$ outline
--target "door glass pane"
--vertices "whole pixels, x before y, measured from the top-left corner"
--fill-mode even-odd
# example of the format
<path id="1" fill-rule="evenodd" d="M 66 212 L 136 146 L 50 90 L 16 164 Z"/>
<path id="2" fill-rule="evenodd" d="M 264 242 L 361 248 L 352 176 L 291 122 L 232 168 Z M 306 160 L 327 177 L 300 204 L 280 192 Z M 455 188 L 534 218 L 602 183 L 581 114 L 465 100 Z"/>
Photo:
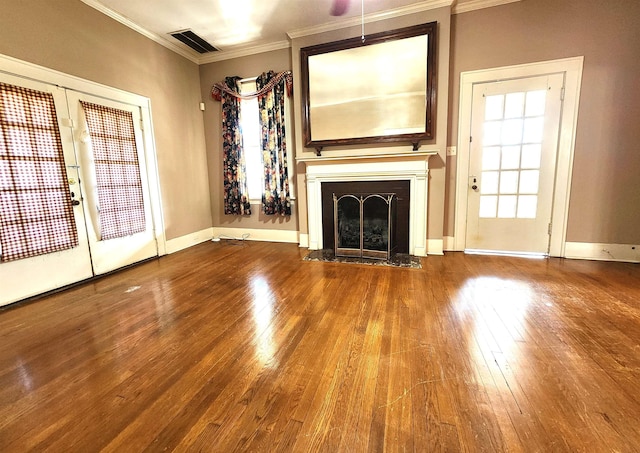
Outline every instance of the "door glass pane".
<path id="1" fill-rule="evenodd" d="M 516 218 L 516 212 L 517 196 L 513 195 L 509 195 L 505 196 L 504 195 L 499 197 L 498 214 L 498 218 Z"/>
<path id="2" fill-rule="evenodd" d="M 37 188 L 39 184 L 38 177 L 38 173 L 36 170 L 35 162 L 29 161 L 15 161 L 13 167 L 14 171 L 20 176 L 15 181 L 15 187 L 20 190 L 28 190 Z"/>
<path id="3" fill-rule="evenodd" d="M 516 194 L 518 185 L 518 171 L 502 171 L 500 177 L 500 194 Z"/>
<path id="4" fill-rule="evenodd" d="M 502 154 L 501 169 L 518 169 L 520 165 L 520 146 L 506 146 L 502 148 Z"/>
<path id="5" fill-rule="evenodd" d="M 524 195 L 519 197 L 518 203 L 517 216 L 519 218 L 535 219 L 537 212 L 537 195 Z"/>
<path id="6" fill-rule="evenodd" d="M 484 123 L 484 133 L 483 144 L 484 146 L 499 145 L 501 141 L 502 121 L 489 121 Z"/>
<path id="7" fill-rule="evenodd" d="M 99 206 L 100 240 L 114 239 L 128 236 L 145 231 L 146 227 L 142 187 L 133 120 L 133 116 L 131 112 L 80 101 L 85 113 L 94 156 Z"/>
<path id="8" fill-rule="evenodd" d="M 525 97 L 525 93 L 521 92 L 517 93 L 510 93 L 506 95 L 505 118 L 519 118 L 523 117 Z"/>
<path id="9" fill-rule="evenodd" d="M 526 94 L 526 107 L 525 116 L 529 117 L 534 116 L 543 116 L 545 112 L 546 96 L 546 90 L 539 90 L 537 91 L 531 91 Z"/>
<path id="10" fill-rule="evenodd" d="M 487 96 L 485 103 L 485 120 L 491 120 L 502 119 L 503 115 L 504 105 L 504 95 L 495 95 L 493 96 Z"/>
<path id="11" fill-rule="evenodd" d="M 520 174 L 520 183 L 519 192 L 523 194 L 537 194 L 539 186 L 539 170 L 523 170 Z"/>
<path id="12" fill-rule="evenodd" d="M 59 133 L 54 101 L 52 94 L 0 83 L 0 136 L 4 138 L 0 142 L 0 239 L 1 261 L 10 261 L 69 249 L 78 246 L 78 238 L 68 185 L 61 139 Z"/>
<path id="13" fill-rule="evenodd" d="M 17 125 L 13 125 L 9 128 L 7 128 L 6 135 L 7 133 L 8 143 L 11 148 L 11 152 L 14 156 L 29 157 L 33 155 L 32 144 L 30 138 L 30 131 L 27 129 Z"/>
<path id="14" fill-rule="evenodd" d="M 529 118 L 525 120 L 524 124 L 524 128 L 523 143 L 542 143 L 543 131 L 544 119 L 542 116 L 537 118 Z"/>
<path id="15" fill-rule="evenodd" d="M 67 182 L 63 180 L 64 175 L 60 172 L 56 171 L 56 163 L 43 161 L 39 165 L 39 174 L 41 175 L 44 186 L 53 188 L 63 186 Z"/>
<path id="16" fill-rule="evenodd" d="M 3 159 L 0 153 L 0 196 L 9 189 L 12 185 L 12 177 L 10 169 L 9 161 Z"/>
<path id="17" fill-rule="evenodd" d="M 479 217 L 482 218 L 495 218 L 497 211 L 497 202 L 498 196 L 480 196 Z"/>
<path id="18" fill-rule="evenodd" d="M 521 167 L 535 169 L 540 168 L 541 158 L 541 144 L 531 144 L 529 145 L 523 145 L 522 150 L 522 160 Z"/>
<path id="19" fill-rule="evenodd" d="M 488 172 L 483 172 L 480 186 L 482 194 L 498 194 L 499 175 L 499 171 L 490 171 Z"/>
<path id="20" fill-rule="evenodd" d="M 498 170 L 500 167 L 500 147 L 486 147 L 483 149 L 482 162 L 482 170 Z"/>
<path id="21" fill-rule="evenodd" d="M 501 145 L 513 145 L 522 143 L 523 119 L 514 119 L 512 120 L 505 120 L 503 123 L 502 130 Z"/>

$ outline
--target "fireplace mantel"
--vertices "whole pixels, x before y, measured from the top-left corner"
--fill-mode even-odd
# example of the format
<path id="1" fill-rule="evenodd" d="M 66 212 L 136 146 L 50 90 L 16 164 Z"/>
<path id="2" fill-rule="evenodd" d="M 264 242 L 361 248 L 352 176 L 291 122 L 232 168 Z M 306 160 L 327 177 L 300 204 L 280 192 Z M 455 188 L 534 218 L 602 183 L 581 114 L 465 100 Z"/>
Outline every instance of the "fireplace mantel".
<path id="1" fill-rule="evenodd" d="M 352 156 L 330 156 L 298 158 L 297 162 L 305 162 L 306 168 L 307 202 L 309 237 L 309 249 L 314 250 L 324 249 L 322 233 L 322 202 L 321 183 L 326 182 L 402 180 L 410 180 L 409 237 L 409 254 L 416 256 L 426 256 L 427 250 L 428 174 L 429 169 L 428 162 L 430 156 L 437 154 L 436 151 L 411 152 L 413 153 Z"/>

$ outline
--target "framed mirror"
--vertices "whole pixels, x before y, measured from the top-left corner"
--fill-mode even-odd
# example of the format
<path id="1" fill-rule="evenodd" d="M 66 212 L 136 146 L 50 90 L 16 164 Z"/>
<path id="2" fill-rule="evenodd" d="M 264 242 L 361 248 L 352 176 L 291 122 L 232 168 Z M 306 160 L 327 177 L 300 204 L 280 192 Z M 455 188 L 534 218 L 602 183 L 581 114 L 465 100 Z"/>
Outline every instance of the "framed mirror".
<path id="1" fill-rule="evenodd" d="M 413 143 L 416 150 L 420 141 L 434 138 L 434 116 L 436 109 L 436 42 L 437 22 L 424 24 L 366 36 L 364 43 L 360 37 L 302 48 L 301 55 L 303 122 L 305 146 L 315 148 L 318 152 L 326 146 L 396 142 Z"/>

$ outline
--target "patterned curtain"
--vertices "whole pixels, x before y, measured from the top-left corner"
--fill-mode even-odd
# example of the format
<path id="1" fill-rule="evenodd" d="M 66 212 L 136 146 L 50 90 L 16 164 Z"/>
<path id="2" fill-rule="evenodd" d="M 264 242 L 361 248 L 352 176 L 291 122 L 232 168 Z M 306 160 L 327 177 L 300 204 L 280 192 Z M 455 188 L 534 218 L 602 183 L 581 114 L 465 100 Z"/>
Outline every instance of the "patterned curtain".
<path id="1" fill-rule="evenodd" d="M 264 173 L 264 184 L 262 200 L 263 212 L 268 215 L 291 215 L 291 204 L 290 200 L 285 131 L 285 79 L 280 79 L 268 92 L 258 97 L 260 112 L 260 121 L 262 132 L 262 142 Z M 260 75 L 255 82 L 258 91 L 270 83 L 277 75 L 272 71 Z"/>
<path id="2" fill-rule="evenodd" d="M 251 209 L 248 197 L 248 192 L 246 178 L 246 167 L 242 144 L 242 132 L 240 126 L 240 100 L 226 92 L 221 92 L 222 108 L 223 161 L 224 197 L 224 213 L 235 215 L 251 215 Z M 225 77 L 225 85 L 233 90 L 237 89 L 237 83 L 240 77 Z"/>

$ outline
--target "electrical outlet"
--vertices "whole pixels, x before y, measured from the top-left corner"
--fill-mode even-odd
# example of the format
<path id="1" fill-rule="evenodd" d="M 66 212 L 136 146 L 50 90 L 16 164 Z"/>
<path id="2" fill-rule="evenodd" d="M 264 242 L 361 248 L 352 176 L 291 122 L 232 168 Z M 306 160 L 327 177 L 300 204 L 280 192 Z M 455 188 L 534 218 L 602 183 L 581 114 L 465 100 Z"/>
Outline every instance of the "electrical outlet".
<path id="1" fill-rule="evenodd" d="M 451 146 L 446 148 L 446 155 L 449 156 L 455 156 L 457 153 L 457 147 L 455 146 Z"/>

